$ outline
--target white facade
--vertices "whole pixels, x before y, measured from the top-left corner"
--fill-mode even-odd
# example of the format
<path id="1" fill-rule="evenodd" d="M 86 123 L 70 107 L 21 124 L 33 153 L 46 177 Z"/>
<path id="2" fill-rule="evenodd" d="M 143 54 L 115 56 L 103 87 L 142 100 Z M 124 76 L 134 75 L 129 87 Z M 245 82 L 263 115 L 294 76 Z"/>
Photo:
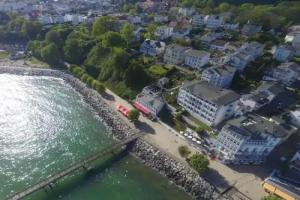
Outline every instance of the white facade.
<path id="1" fill-rule="evenodd" d="M 207 125 L 214 126 L 227 119 L 234 115 L 236 106 L 239 98 L 239 95 L 229 90 L 219 88 L 212 85 L 205 81 L 196 81 L 187 83 L 182 87 L 180 88 L 177 100 L 178 104 L 184 108 L 188 112 L 195 117 L 200 120 Z"/>
<path id="2" fill-rule="evenodd" d="M 204 21 L 207 28 L 212 29 L 216 29 L 220 27 L 221 27 L 224 22 L 224 20 L 222 16 L 216 15 L 207 15 L 206 17 L 205 15 Z"/>
<path id="3" fill-rule="evenodd" d="M 293 111 L 291 111 L 289 116 L 291 117 L 291 123 L 299 128 L 300 128 L 300 109 Z"/>
<path id="4" fill-rule="evenodd" d="M 202 75 L 201 79 L 206 81 L 213 85 L 224 88 L 229 88 L 236 71 L 235 68 L 234 68 L 227 66 L 216 66 L 205 69 L 202 73 Z"/>
<path id="5" fill-rule="evenodd" d="M 154 18 L 154 22 L 159 23 L 169 22 L 168 21 L 168 16 L 166 15 L 155 15 Z"/>
<path id="6" fill-rule="evenodd" d="M 157 28 L 155 32 L 155 36 L 159 38 L 160 40 L 164 40 L 168 38 L 172 37 L 173 31 L 173 27 L 164 26 L 161 26 L 157 27 Z"/>
<path id="7" fill-rule="evenodd" d="M 195 9 L 191 8 L 179 8 L 178 13 L 184 16 L 189 17 L 187 16 L 191 16 L 195 13 Z"/>
<path id="8" fill-rule="evenodd" d="M 129 19 L 130 23 L 135 24 L 139 24 L 143 21 L 142 20 L 140 16 L 133 16 L 129 17 Z"/>
<path id="9" fill-rule="evenodd" d="M 237 70 L 242 71 L 243 71 L 246 66 L 252 61 L 253 61 L 262 54 L 264 47 L 265 46 L 257 42 L 250 42 L 252 43 L 247 43 L 241 46 L 238 51 L 231 55 L 229 60 L 229 64 L 237 68 Z"/>
<path id="10" fill-rule="evenodd" d="M 172 44 L 167 46 L 164 56 L 164 62 L 168 63 L 169 64 L 174 64 L 174 65 L 183 63 L 185 59 L 185 52 L 190 48 L 175 44 Z"/>
<path id="11" fill-rule="evenodd" d="M 213 41 L 210 45 L 210 49 L 220 51 L 224 51 L 226 50 L 229 43 L 229 42 L 222 40 L 217 40 Z"/>
<path id="12" fill-rule="evenodd" d="M 210 57 L 210 53 L 209 53 L 205 51 L 202 51 L 190 49 L 185 52 L 185 65 L 186 65 L 195 69 L 199 69 L 203 67 L 204 65 L 208 64 Z"/>
<path id="13" fill-rule="evenodd" d="M 242 164 L 260 164 L 264 162 L 266 158 L 275 147 L 279 144 L 287 139 L 296 129 L 286 129 L 282 126 L 276 122 L 256 115 L 248 115 L 228 121 L 226 125 L 222 129 L 218 136 L 216 145 L 220 160 L 221 160 L 225 163 Z"/>
<path id="14" fill-rule="evenodd" d="M 199 14 L 195 15 L 192 17 L 192 25 L 196 27 L 200 27 L 204 25 L 205 24 L 204 20 L 204 16 Z"/>
<path id="15" fill-rule="evenodd" d="M 140 53 L 141 51 L 144 55 L 153 56 L 158 56 L 164 53 L 165 47 L 165 43 L 163 42 L 152 40 L 146 39 L 142 44 L 140 48 Z"/>
<path id="16" fill-rule="evenodd" d="M 285 40 L 285 42 L 287 42 L 291 44 L 295 51 L 295 55 L 299 56 L 300 54 L 300 31 L 293 31 L 286 35 Z"/>

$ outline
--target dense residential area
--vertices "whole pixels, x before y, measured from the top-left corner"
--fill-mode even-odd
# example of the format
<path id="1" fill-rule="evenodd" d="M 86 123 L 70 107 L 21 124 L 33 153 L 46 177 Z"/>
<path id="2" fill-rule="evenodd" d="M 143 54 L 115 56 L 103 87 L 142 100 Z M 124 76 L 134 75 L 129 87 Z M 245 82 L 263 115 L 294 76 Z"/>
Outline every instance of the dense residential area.
<path id="1" fill-rule="evenodd" d="M 260 199 L 275 199 L 296 200 L 300 198 L 300 110 L 300 1 L 262 1 L 180 0 L 148 0 L 144 1 L 104 0 L 28 1 L 8 0 L 0 2 L 0 64 L 15 63 L 21 65 L 35 64 L 40 66 L 67 71 L 100 93 L 110 91 L 131 105 L 135 110 L 126 109 L 126 105 L 118 106 L 119 111 L 135 125 L 141 115 L 159 126 L 167 127 L 173 134 L 187 143 L 177 149 L 189 165 L 218 187 L 217 178 L 209 178 L 212 171 L 219 176 L 227 176 L 218 166 L 227 166 L 235 173 L 247 173 L 252 175 L 256 181 L 249 180 L 250 185 L 264 192 Z M 234 186 L 235 179 L 223 193 L 232 192 L 232 188 L 239 192 L 234 193 L 232 199 L 258 199 L 253 188 L 241 191 L 238 184 Z M 195 164 L 197 159 L 207 163 L 200 166 Z M 188 156 L 194 148 L 199 153 Z"/>

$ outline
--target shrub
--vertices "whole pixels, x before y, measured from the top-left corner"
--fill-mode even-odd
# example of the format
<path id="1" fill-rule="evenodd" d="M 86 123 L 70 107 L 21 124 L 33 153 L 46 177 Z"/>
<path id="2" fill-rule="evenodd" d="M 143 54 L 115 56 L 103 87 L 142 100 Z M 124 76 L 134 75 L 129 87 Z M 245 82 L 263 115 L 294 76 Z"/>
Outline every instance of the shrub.
<path id="1" fill-rule="evenodd" d="M 205 156 L 197 153 L 197 154 L 192 155 L 189 159 L 188 157 L 188 162 L 192 168 L 194 168 L 197 172 L 202 173 L 208 169 L 209 161 Z"/>
<path id="2" fill-rule="evenodd" d="M 81 76 L 80 80 L 81 78 L 81 82 L 82 80 L 85 84 L 86 83 L 88 78 L 89 78 L 89 75 L 85 73 Z"/>
<path id="3" fill-rule="evenodd" d="M 97 92 L 102 93 L 106 90 L 105 89 L 104 85 L 99 82 L 100 81 L 94 80 L 92 84 L 92 86 Z"/>
<path id="4" fill-rule="evenodd" d="M 92 86 L 94 79 L 93 78 L 89 76 L 86 81 L 86 84 L 91 87 L 92 87 Z"/>
<path id="5" fill-rule="evenodd" d="M 178 151 L 181 157 L 187 158 L 191 152 L 187 146 L 180 146 L 178 149 Z"/>
<path id="6" fill-rule="evenodd" d="M 140 113 L 135 109 L 134 109 L 130 111 L 128 115 L 128 119 L 131 121 L 137 121 L 140 115 Z"/>

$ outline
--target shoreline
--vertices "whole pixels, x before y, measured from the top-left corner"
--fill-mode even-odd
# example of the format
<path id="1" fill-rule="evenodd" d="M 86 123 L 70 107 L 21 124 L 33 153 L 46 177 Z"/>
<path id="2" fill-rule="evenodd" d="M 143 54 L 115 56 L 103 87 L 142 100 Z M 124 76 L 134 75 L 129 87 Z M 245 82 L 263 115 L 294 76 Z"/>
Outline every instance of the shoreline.
<path id="1" fill-rule="evenodd" d="M 132 147 L 130 151 L 133 155 L 145 165 L 150 167 L 166 178 L 184 191 L 189 194 L 195 199 L 218 199 L 219 194 L 214 186 L 213 186 L 205 180 L 197 173 L 191 169 L 188 168 L 181 163 L 171 158 L 165 153 L 159 150 L 142 139 L 138 139 Z M 94 90 L 89 88 L 81 81 L 72 75 L 64 71 L 48 69 L 23 67 L 5 66 L 0 66 L 0 74 L 5 73 L 18 75 L 37 76 L 45 76 L 58 78 L 62 79 L 74 89 L 81 94 L 85 102 L 92 107 L 105 125 L 108 128 L 115 139 L 121 140 L 136 132 L 124 122 L 117 113 L 110 108 L 99 93 Z"/>

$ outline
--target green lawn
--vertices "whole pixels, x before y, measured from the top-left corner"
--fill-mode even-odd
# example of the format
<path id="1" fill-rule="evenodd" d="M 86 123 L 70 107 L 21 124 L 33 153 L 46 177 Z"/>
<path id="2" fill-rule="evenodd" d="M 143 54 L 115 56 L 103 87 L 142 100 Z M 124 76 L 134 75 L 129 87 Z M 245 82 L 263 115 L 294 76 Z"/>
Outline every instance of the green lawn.
<path id="1" fill-rule="evenodd" d="M 37 65 L 40 67 L 49 68 L 49 65 L 46 63 L 37 59 L 38 58 L 32 57 L 30 58 L 25 58 L 25 61 L 28 62 L 29 66 L 30 64 Z"/>
<path id="2" fill-rule="evenodd" d="M 148 70 L 149 74 L 157 78 L 160 78 L 165 76 L 169 70 L 168 68 L 167 70 L 167 68 L 160 65 L 152 65 L 152 66 L 148 68 Z"/>
<path id="3" fill-rule="evenodd" d="M 5 59 L 9 57 L 9 53 L 6 51 L 0 51 L 0 60 Z"/>

